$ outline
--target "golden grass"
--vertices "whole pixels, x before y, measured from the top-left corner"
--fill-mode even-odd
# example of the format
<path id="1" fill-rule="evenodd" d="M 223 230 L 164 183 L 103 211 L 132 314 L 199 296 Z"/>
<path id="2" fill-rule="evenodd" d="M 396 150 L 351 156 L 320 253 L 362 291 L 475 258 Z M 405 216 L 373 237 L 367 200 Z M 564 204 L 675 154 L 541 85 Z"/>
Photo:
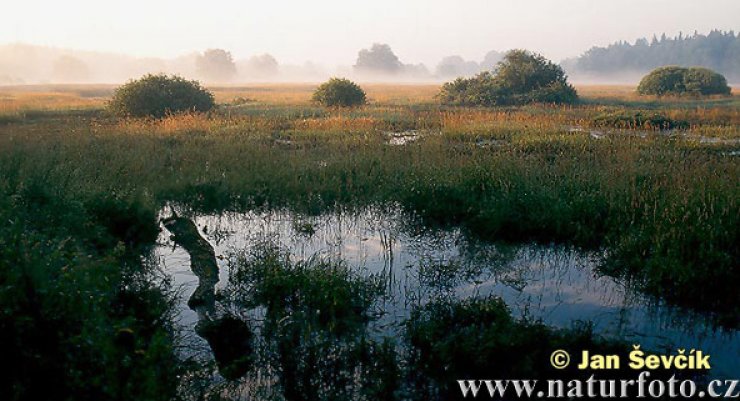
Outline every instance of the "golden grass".
<path id="1" fill-rule="evenodd" d="M 517 108 L 461 109 L 448 110 L 434 107 L 411 108 L 407 106 L 427 106 L 435 104 L 439 85 L 425 84 L 388 84 L 371 83 L 362 85 L 368 95 L 369 107 L 331 113 L 330 117 L 316 115 L 291 121 L 290 128 L 301 130 L 345 130 L 386 129 L 390 114 L 402 123 L 393 127 L 398 128 L 423 122 L 423 128 L 442 129 L 459 133 L 466 131 L 480 135 L 493 128 L 506 128 L 505 124 L 522 124 L 532 128 L 551 129 L 556 126 L 569 125 L 589 126 L 592 117 L 598 114 L 628 108 L 660 108 L 660 113 L 672 119 L 689 121 L 693 129 L 715 127 L 726 137 L 738 137 L 740 124 L 740 101 L 737 94 L 733 98 L 689 99 L 661 99 L 638 96 L 633 85 L 584 85 L 576 87 L 586 104 L 574 106 L 542 106 Z M 238 116 L 242 121 L 249 120 L 254 129 L 286 129 L 285 125 L 278 120 L 282 110 L 313 106 L 311 96 L 317 85 L 312 83 L 287 84 L 259 84 L 239 86 L 218 86 L 208 88 L 214 93 L 217 103 L 229 105 L 228 114 Z M 31 111 L 60 111 L 103 108 L 116 86 L 112 85 L 29 85 L 0 88 L 0 116 L 15 118 Z M 205 124 L 195 117 L 185 117 L 180 119 L 171 118 L 155 123 L 157 132 L 202 129 Z M 142 122 L 129 122 L 134 127 Z M 251 109 L 247 116 L 241 114 Z"/>
<path id="2" fill-rule="evenodd" d="M 218 103 L 232 103 L 239 100 L 244 100 L 275 105 L 307 105 L 311 103 L 311 97 L 318 84 L 257 84 L 259 85 L 218 87 L 208 88 L 213 91 Z M 384 84 L 372 83 L 370 84 L 361 84 L 362 88 L 366 91 L 369 103 L 393 105 L 402 105 L 434 102 L 434 97 L 439 90 L 439 85 L 395 84 Z"/>
<path id="3" fill-rule="evenodd" d="M 14 112 L 28 110 L 60 110 L 103 107 L 115 88 L 115 85 L 31 85 L 0 87 L 0 112 Z M 225 104 L 257 102 L 267 105 L 311 105 L 311 96 L 318 83 L 270 83 L 262 84 L 208 87 L 214 93 L 217 103 Z M 403 105 L 435 103 L 440 86 L 435 84 L 392 84 L 368 83 L 361 85 L 367 94 L 369 103 L 379 105 Z M 636 87 L 632 85 L 578 85 L 577 89 L 581 98 L 593 100 L 603 99 L 640 102 L 661 100 L 654 97 L 639 96 L 636 92 Z M 740 88 L 733 88 L 733 95 L 740 96 Z M 691 102 L 694 99 L 670 99 L 669 100 Z"/>
<path id="4" fill-rule="evenodd" d="M 590 98 L 609 98 L 632 99 L 637 99 L 640 97 L 636 92 L 636 86 L 632 85 L 576 85 L 579 96 Z"/>
<path id="5" fill-rule="evenodd" d="M 72 92 L 29 92 L 16 90 L 12 92 L 0 90 L 0 113 L 11 114 L 31 110 L 64 110 L 94 108 L 104 107 L 106 99 L 101 97 L 84 97 Z"/>

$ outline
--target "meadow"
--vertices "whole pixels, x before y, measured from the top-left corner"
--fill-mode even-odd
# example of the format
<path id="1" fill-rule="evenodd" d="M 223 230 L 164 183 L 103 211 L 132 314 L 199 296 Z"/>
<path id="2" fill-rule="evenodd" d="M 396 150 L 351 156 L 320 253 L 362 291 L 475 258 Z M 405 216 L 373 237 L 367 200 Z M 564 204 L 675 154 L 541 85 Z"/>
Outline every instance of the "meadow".
<path id="1" fill-rule="evenodd" d="M 3 379 L 10 400 L 44 393 L 45 389 L 34 386 L 37 375 L 59 380 L 46 387 L 65 389 L 76 399 L 117 398 L 171 399 L 178 394 L 174 383 L 183 372 L 162 367 L 175 365 L 177 336 L 172 329 L 172 289 L 152 277 L 154 270 L 140 259 L 153 247 L 159 230 L 158 213 L 166 204 L 176 204 L 191 214 L 285 208 L 313 216 L 337 209 L 396 204 L 425 227 L 459 227 L 476 239 L 514 243 L 566 244 L 582 249 L 602 251 L 606 256 L 601 272 L 621 279 L 658 300 L 710 315 L 720 327 L 736 329 L 740 321 L 740 237 L 740 98 L 668 99 L 638 97 L 630 87 L 578 87 L 582 102 L 574 106 L 539 105 L 501 108 L 441 107 L 435 99 L 438 85 L 364 85 L 370 104 L 350 110 L 325 109 L 309 102 L 314 85 L 282 85 L 213 88 L 219 108 L 208 114 L 170 116 L 160 120 L 114 118 L 104 109 L 112 86 L 53 86 L 0 88 L 0 253 L 0 339 L 21 368 Z M 427 343 L 426 331 L 443 331 L 433 319 L 416 326 L 413 339 Z M 454 313 L 497 314 L 498 305 L 465 312 L 466 303 Z M 345 280 L 320 277 L 333 289 Z M 385 355 L 381 344 L 367 352 Z M 416 316 L 436 312 L 433 304 Z M 518 325 L 501 316 L 509 328 Z"/>

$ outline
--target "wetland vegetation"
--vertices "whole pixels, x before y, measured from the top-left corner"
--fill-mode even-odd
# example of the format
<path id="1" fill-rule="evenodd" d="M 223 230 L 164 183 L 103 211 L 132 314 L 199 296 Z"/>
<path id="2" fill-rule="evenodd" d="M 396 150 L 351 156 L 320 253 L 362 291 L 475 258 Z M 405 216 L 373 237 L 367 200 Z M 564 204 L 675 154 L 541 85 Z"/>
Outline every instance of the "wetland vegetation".
<path id="1" fill-rule="evenodd" d="M 585 275 L 605 277 L 650 304 L 679 311 L 679 319 L 695 316 L 736 345 L 740 311 L 739 185 L 740 105 L 737 95 L 719 98 L 654 98 L 637 96 L 632 88 L 583 87 L 577 104 L 505 106 L 490 108 L 443 106 L 435 99 L 439 86 L 363 85 L 368 105 L 350 109 L 326 109 L 311 103 L 312 84 L 212 88 L 218 107 L 208 113 L 169 115 L 159 119 L 114 117 L 104 108 L 113 88 L 81 86 L 0 89 L 0 334 L 11 373 L 0 377 L 1 399 L 220 399 L 252 396 L 261 399 L 412 399 L 423 395 L 446 400 L 452 381 L 448 368 L 461 375 L 495 372 L 548 377 L 546 358 L 554 344 L 618 349 L 627 339 L 581 325 L 518 314 L 495 291 L 464 293 L 472 282 L 506 282 L 515 287 L 531 282 L 511 272 L 482 277 L 485 268 L 517 260 L 511 247 L 563 247 L 594 258 Z M 272 241 L 251 241 L 223 256 L 218 241 L 237 236 L 198 219 L 209 216 L 290 211 L 290 240 L 309 241 L 323 228 L 315 222 L 343 211 L 359 213 L 375 208 L 383 212 L 370 221 L 400 221 L 411 245 L 418 236 L 455 231 L 454 243 L 477 244 L 496 255 L 476 265 L 467 262 L 483 256 L 410 260 L 416 283 L 433 283 L 439 291 L 408 300 L 389 329 L 383 326 L 389 294 L 388 273 L 357 269 L 357 259 L 307 254 L 299 258 Z M 197 286 L 185 285 L 180 295 L 172 271 L 157 258 L 170 245 L 166 218 L 173 209 L 184 220 L 171 234 L 192 236 L 192 228 L 217 251 L 177 244 L 211 268 L 214 256 L 224 278 L 215 292 L 184 305 Z M 189 348 L 197 346 L 187 332 L 199 333 L 218 360 L 215 366 Z M 491 361 L 519 348 L 533 351 L 509 369 Z M 183 310 L 193 307 L 203 313 L 198 323 L 182 320 Z M 234 339 L 224 339 L 220 332 L 241 333 Z M 725 364 L 737 372 L 736 357 Z M 377 241 L 392 245 L 392 236 Z"/>

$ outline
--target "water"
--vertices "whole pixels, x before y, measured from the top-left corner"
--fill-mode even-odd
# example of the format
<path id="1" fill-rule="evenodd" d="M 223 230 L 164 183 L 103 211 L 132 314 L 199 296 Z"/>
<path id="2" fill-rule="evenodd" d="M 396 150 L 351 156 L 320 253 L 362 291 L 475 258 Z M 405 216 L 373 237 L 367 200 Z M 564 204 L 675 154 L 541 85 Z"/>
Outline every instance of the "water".
<path id="1" fill-rule="evenodd" d="M 306 259 L 318 255 L 325 258 L 345 260 L 358 274 L 382 274 L 387 293 L 378 306 L 384 313 L 370 328 L 378 337 L 397 334 L 412 305 L 440 296 L 460 297 L 498 295 L 505 301 L 514 316 L 536 318 L 553 327 L 569 327 L 576 321 L 591 321 L 597 333 L 652 349 L 673 352 L 678 348 L 700 349 L 711 356 L 712 365 L 711 378 L 735 377 L 740 367 L 740 338 L 738 331 L 716 328 L 706 316 L 666 305 L 637 293 L 616 279 L 598 274 L 596 268 L 604 255 L 594 252 L 585 252 L 561 246 L 524 245 L 508 246 L 486 243 L 469 238 L 459 230 L 430 230 L 411 223 L 399 211 L 372 209 L 357 213 L 341 212 L 315 217 L 305 217 L 283 210 L 200 216 L 193 219 L 198 229 L 214 248 L 220 269 L 218 288 L 224 288 L 228 281 L 229 261 L 234 253 L 269 239 L 291 252 L 293 259 Z M 164 270 L 183 291 L 180 307 L 180 323 L 191 336 L 193 347 L 205 347 L 192 332 L 199 316 L 185 304 L 199 282 L 191 270 L 189 255 L 169 239 L 170 232 L 163 228 L 155 255 Z"/>

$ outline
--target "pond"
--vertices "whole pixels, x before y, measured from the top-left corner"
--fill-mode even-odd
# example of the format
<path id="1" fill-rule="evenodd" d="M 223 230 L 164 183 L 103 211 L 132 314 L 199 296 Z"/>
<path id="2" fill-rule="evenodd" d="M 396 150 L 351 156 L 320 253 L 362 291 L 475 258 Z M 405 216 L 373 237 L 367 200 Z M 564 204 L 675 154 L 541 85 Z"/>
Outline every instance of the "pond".
<path id="1" fill-rule="evenodd" d="M 459 229 L 431 229 L 419 224 L 395 207 L 380 207 L 356 211 L 339 211 L 318 216 L 305 216 L 286 210 L 276 210 L 196 216 L 192 220 L 200 233 L 213 248 L 218 265 L 217 293 L 229 287 L 230 273 L 240 255 L 267 242 L 289 252 L 294 261 L 319 259 L 341 261 L 356 275 L 376 277 L 382 283 L 384 295 L 375 301 L 374 308 L 378 313 L 367 328 L 372 338 L 399 337 L 413 307 L 440 298 L 461 299 L 493 295 L 502 298 L 514 317 L 540 321 L 554 328 L 568 328 L 579 322 L 590 322 L 595 333 L 631 344 L 641 344 L 643 348 L 672 352 L 679 348 L 703 350 L 712 357 L 711 377 L 734 377 L 738 373 L 740 353 L 740 337 L 737 330 L 716 327 L 709 317 L 662 303 L 633 290 L 627 283 L 599 274 L 598 267 L 605 256 L 603 252 L 588 252 L 565 246 L 532 244 L 513 245 L 484 242 L 468 236 Z M 191 268 L 189 253 L 172 241 L 170 230 L 163 228 L 155 253 L 156 261 L 182 292 L 178 318 L 191 350 L 200 350 L 207 358 L 208 346 L 193 330 L 204 313 L 188 306 L 188 300 L 199 285 L 199 279 Z M 264 311 L 257 308 L 245 314 L 256 320 L 264 318 Z"/>

